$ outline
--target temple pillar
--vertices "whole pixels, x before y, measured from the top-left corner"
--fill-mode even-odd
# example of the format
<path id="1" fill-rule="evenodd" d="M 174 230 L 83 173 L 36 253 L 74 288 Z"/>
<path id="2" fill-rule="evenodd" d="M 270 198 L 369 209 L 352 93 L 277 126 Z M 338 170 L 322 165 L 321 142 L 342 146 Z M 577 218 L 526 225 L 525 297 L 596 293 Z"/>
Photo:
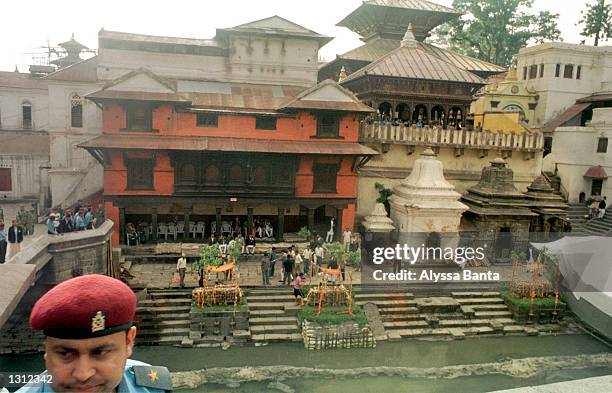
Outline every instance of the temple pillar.
<path id="1" fill-rule="evenodd" d="M 247 207 L 247 232 L 246 237 L 250 236 L 252 234 L 253 228 L 253 207 Z"/>
<path id="2" fill-rule="evenodd" d="M 183 240 L 187 240 L 189 239 L 190 231 L 189 224 L 191 207 L 187 207 L 184 212 L 184 224 L 185 222 L 184 229 Z"/>
<path id="3" fill-rule="evenodd" d="M 284 231 L 284 213 L 285 209 L 283 208 L 278 208 L 278 226 L 276 236 L 276 240 L 279 241 L 283 241 Z"/>
<path id="4" fill-rule="evenodd" d="M 336 241 L 342 242 L 342 222 L 343 210 L 345 210 L 341 207 L 337 207 L 336 210 L 336 226 L 335 231 Z"/>
<path id="5" fill-rule="evenodd" d="M 221 232 L 221 216 L 222 208 L 218 207 L 216 209 L 216 221 L 215 238 L 220 238 Z"/>
<path id="6" fill-rule="evenodd" d="M 151 218 L 152 230 L 152 235 L 155 242 L 157 242 L 158 234 L 158 221 L 157 208 L 152 208 Z"/>
<path id="7" fill-rule="evenodd" d="M 311 233 L 314 232 L 314 225 L 315 213 L 315 209 L 313 208 L 308 208 L 308 229 Z"/>
<path id="8" fill-rule="evenodd" d="M 120 239 L 119 243 L 121 244 L 125 244 L 126 242 L 126 227 L 125 208 L 120 206 L 119 211 L 119 234 Z"/>

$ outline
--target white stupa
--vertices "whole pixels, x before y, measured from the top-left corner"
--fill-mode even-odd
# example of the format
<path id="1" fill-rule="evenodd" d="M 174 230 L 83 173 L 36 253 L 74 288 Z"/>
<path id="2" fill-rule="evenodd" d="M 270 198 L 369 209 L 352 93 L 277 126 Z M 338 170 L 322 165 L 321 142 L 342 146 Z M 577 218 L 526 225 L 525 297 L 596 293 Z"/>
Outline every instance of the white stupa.
<path id="1" fill-rule="evenodd" d="M 387 212 L 385 207 L 383 203 L 376 203 L 374 208 L 370 214 L 371 215 L 366 216 L 362 223 L 367 232 L 390 232 L 394 230 L 393 221 L 387 216 Z"/>
<path id="2" fill-rule="evenodd" d="M 462 213 L 469 208 L 459 201 L 461 195 L 455 189 L 444 177 L 442 164 L 431 149 L 427 148 L 415 162 L 411 174 L 393 189 L 393 193 L 390 199 L 391 212 L 390 216 L 400 234 L 400 242 L 403 234 L 413 241 L 422 241 L 433 232 L 440 234 L 443 240 L 441 246 L 447 246 L 452 247 L 458 238 L 456 235 L 459 230 Z"/>

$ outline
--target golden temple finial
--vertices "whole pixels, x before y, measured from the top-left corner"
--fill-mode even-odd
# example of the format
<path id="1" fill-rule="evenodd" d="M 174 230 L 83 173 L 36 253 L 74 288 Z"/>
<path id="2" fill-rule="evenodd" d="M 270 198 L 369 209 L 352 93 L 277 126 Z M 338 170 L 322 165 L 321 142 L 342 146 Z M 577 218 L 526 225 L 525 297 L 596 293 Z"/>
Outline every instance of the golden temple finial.
<path id="1" fill-rule="evenodd" d="M 346 71 L 344 66 L 342 66 L 340 71 L 339 76 L 338 82 L 341 82 L 348 77 L 348 75 Z"/>

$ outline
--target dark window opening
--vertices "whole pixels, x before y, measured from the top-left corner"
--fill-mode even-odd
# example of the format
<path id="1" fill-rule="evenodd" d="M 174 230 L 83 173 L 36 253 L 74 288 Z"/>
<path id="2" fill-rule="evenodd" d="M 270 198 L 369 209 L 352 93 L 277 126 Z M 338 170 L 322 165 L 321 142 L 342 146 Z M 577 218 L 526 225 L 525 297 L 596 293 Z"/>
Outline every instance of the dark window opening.
<path id="1" fill-rule="evenodd" d="M 339 137 L 339 117 L 332 115 L 319 115 L 317 118 L 317 137 L 335 138 Z"/>
<path id="2" fill-rule="evenodd" d="M 327 164 L 315 163 L 313 167 L 314 180 L 313 181 L 313 192 L 320 193 L 336 193 L 336 187 L 337 173 L 339 168 L 339 164 Z"/>
<path id="3" fill-rule="evenodd" d="M 529 68 L 529 79 L 535 79 L 537 76 L 537 65 L 531 65 Z"/>
<path id="4" fill-rule="evenodd" d="M 539 76 L 541 79 L 544 75 L 544 69 L 545 65 L 544 64 L 540 64 L 539 72 Z"/>
<path id="5" fill-rule="evenodd" d="M 150 106 L 139 104 L 132 104 L 127 106 L 127 130 L 152 130 L 152 110 Z"/>
<path id="6" fill-rule="evenodd" d="M 26 104 L 22 105 L 22 125 L 24 129 L 31 129 L 32 127 L 32 106 L 29 104 Z"/>
<path id="7" fill-rule="evenodd" d="M 559 77 L 560 75 L 561 64 L 556 64 L 555 73 L 555 77 Z"/>
<path id="8" fill-rule="evenodd" d="M 277 126 L 277 120 L 275 117 L 269 116 L 256 116 L 256 129 L 267 130 L 276 130 Z"/>
<path id="9" fill-rule="evenodd" d="M 257 185 L 266 184 L 268 183 L 268 177 L 267 172 L 265 168 L 260 166 L 254 169 L 252 178 L 253 184 Z"/>
<path id="10" fill-rule="evenodd" d="M 205 183 L 208 184 L 219 184 L 220 182 L 221 177 L 220 175 L 220 171 L 218 167 L 214 165 L 210 165 L 206 168 L 205 173 Z"/>
<path id="11" fill-rule="evenodd" d="M 581 66 L 577 66 L 576 79 L 581 79 Z"/>
<path id="12" fill-rule="evenodd" d="M 196 177 L 196 175 L 195 168 L 193 164 L 188 163 L 182 165 L 180 175 L 181 181 L 187 182 L 191 182 L 195 181 Z"/>
<path id="13" fill-rule="evenodd" d="M 527 67 L 525 67 L 527 66 L 523 67 L 523 80 L 526 80 L 527 78 Z"/>
<path id="14" fill-rule="evenodd" d="M 127 185 L 129 190 L 153 190 L 154 188 L 153 184 L 154 170 L 154 159 L 130 158 L 126 159 L 127 175 Z"/>
<path id="15" fill-rule="evenodd" d="M 574 66 L 570 64 L 566 64 L 564 68 L 564 78 L 571 79 L 573 78 L 573 70 Z"/>
<path id="16" fill-rule="evenodd" d="M 608 138 L 603 137 L 598 139 L 597 153 L 605 153 L 607 152 L 608 142 Z"/>
<path id="17" fill-rule="evenodd" d="M 229 182 L 232 183 L 238 183 L 240 184 L 244 182 L 244 176 L 242 166 L 237 164 L 233 164 L 229 169 Z"/>
<path id="18" fill-rule="evenodd" d="M 12 177 L 11 168 L 0 168 L 0 191 L 12 191 Z"/>
<path id="19" fill-rule="evenodd" d="M 199 127 L 217 127 L 218 125 L 218 116 L 217 114 L 207 113 L 197 113 L 196 116 L 196 126 Z"/>
<path id="20" fill-rule="evenodd" d="M 501 101 L 491 101 L 490 104 L 491 104 L 491 108 L 497 108 L 500 102 Z"/>
<path id="21" fill-rule="evenodd" d="M 71 98 L 71 128 L 82 128 L 83 124 L 83 103 L 81 98 L 77 94 Z"/>

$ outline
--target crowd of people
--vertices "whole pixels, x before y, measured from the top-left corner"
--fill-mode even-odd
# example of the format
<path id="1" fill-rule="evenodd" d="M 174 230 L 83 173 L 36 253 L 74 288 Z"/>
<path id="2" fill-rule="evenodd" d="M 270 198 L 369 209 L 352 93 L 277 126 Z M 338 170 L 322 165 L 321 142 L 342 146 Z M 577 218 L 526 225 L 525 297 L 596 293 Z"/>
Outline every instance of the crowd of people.
<path id="1" fill-rule="evenodd" d="M 25 234 L 23 227 L 18 224 L 17 220 L 12 220 L 10 227 L 6 228 L 4 222 L 0 220 L 0 264 L 3 264 L 7 260 L 21 251 L 21 244 L 23 241 Z"/>
<path id="2" fill-rule="evenodd" d="M 75 208 L 68 208 L 62 212 L 55 208 L 51 209 L 51 213 L 46 221 L 47 233 L 51 235 L 59 235 L 71 232 L 93 229 L 103 223 L 105 219 L 104 214 L 104 209 L 101 203 L 94 215 L 91 205 L 84 205 L 79 201 Z"/>
<path id="3" fill-rule="evenodd" d="M 589 219 L 601 219 L 604 217 L 607 205 L 606 196 L 601 197 L 598 193 L 591 197 L 588 203 L 589 211 Z"/>

